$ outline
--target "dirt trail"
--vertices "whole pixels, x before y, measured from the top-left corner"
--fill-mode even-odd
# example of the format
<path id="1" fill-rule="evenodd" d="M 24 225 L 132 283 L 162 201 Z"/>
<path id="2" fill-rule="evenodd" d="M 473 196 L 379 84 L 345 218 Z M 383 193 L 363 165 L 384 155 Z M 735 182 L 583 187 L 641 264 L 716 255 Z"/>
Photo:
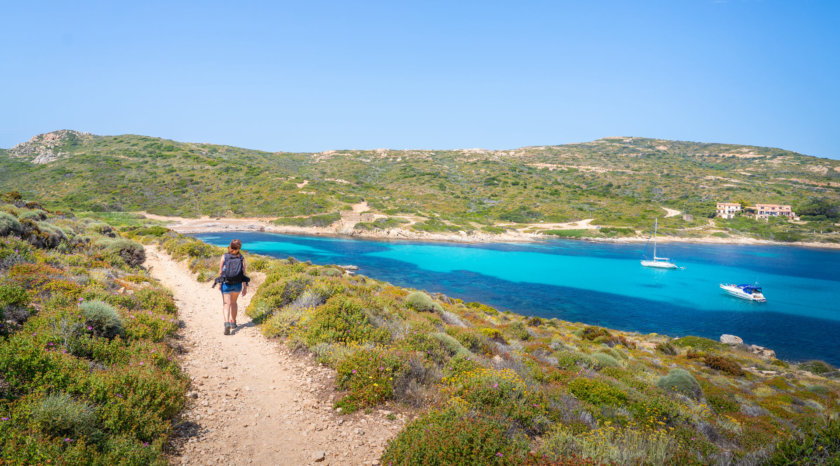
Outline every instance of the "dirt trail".
<path id="1" fill-rule="evenodd" d="M 240 298 L 239 328 L 230 336 L 224 336 L 219 290 L 196 281 L 184 265 L 174 261 L 164 251 L 147 245 L 147 265 L 152 275 L 173 291 L 180 318 L 185 324 L 179 334 L 187 350 L 182 359 L 182 366 L 192 379 L 192 390 L 189 394 L 189 406 L 176 433 L 174 464 L 377 464 L 386 442 L 403 427 L 404 416 L 379 409 L 370 414 L 339 415 L 332 410 L 332 402 L 337 396 L 333 389 L 334 371 L 315 363 L 310 356 L 294 354 L 285 346 L 265 338 L 243 312 L 262 277 L 256 277 L 247 297 Z"/>

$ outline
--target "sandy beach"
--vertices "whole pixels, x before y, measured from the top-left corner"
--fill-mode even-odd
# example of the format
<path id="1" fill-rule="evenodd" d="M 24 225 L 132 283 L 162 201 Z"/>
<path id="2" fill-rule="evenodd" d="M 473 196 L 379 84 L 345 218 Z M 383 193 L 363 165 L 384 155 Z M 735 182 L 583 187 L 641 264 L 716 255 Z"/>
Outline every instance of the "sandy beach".
<path id="1" fill-rule="evenodd" d="M 512 230 L 499 234 L 480 232 L 420 232 L 403 228 L 368 230 L 353 229 L 354 225 L 342 220 L 326 227 L 279 225 L 271 223 L 272 218 L 258 217 L 216 218 L 207 217 L 189 218 L 157 215 L 144 212 L 137 212 L 150 219 L 163 222 L 174 231 L 185 234 L 218 232 L 223 231 L 243 231 L 301 235 L 342 237 L 381 240 L 433 241 L 467 243 L 506 243 L 539 242 L 557 238 L 550 235 Z M 779 242 L 746 237 L 732 237 L 722 238 L 713 236 L 691 237 L 659 236 L 658 243 L 682 243 L 791 246 L 830 249 L 840 249 L 840 244 L 811 242 Z M 648 240 L 647 236 L 604 238 L 568 238 L 585 241 L 622 243 L 642 243 Z M 550 225 L 551 229 L 595 229 L 588 220 Z"/>

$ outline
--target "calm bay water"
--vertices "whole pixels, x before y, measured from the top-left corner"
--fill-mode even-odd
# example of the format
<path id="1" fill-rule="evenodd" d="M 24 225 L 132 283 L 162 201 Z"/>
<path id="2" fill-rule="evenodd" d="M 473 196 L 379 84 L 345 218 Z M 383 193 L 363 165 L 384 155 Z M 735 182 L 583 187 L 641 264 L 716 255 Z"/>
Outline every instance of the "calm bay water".
<path id="1" fill-rule="evenodd" d="M 840 251 L 789 247 L 683 244 L 661 244 L 659 253 L 672 258 L 683 270 L 660 270 L 640 266 L 641 245 L 555 240 L 543 243 L 475 245 L 361 240 L 242 232 L 193 235 L 214 245 L 225 246 L 234 238 L 240 238 L 246 251 L 282 258 L 290 256 L 320 264 L 359 265 L 358 273 L 403 286 L 441 293 L 469 301 L 479 301 L 504 310 L 647 333 L 654 332 L 673 336 L 696 335 L 717 339 L 723 332 L 741 336 L 745 342 L 773 348 L 781 359 L 822 359 L 840 366 Z M 719 289 L 718 283 L 760 283 L 769 302 L 753 303 L 728 296 Z"/>

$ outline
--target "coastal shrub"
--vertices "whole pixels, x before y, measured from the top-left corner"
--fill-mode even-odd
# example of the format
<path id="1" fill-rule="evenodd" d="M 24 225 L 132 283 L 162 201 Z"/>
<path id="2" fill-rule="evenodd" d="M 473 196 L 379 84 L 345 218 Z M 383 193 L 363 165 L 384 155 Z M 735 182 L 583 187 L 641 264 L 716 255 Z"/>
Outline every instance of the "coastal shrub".
<path id="1" fill-rule="evenodd" d="M 547 415 L 547 401 L 542 393 L 530 390 L 524 380 L 512 369 L 495 370 L 493 369 L 479 368 L 473 371 L 457 374 L 444 380 L 446 385 L 445 392 L 451 397 L 459 398 L 467 402 L 471 409 L 488 414 L 508 418 L 514 421 L 529 434 L 539 434 L 544 432 L 551 423 Z"/>
<path id="2" fill-rule="evenodd" d="M 460 355 L 465 356 L 471 356 L 471 353 L 467 349 L 462 346 L 460 342 L 453 337 L 443 332 L 434 332 L 430 336 L 435 339 L 449 352 L 450 356 Z"/>
<path id="3" fill-rule="evenodd" d="M 825 374 L 833 371 L 834 369 L 831 365 L 826 362 L 818 360 L 812 360 L 801 363 L 797 366 L 800 370 L 808 371 L 820 375 Z"/>
<path id="4" fill-rule="evenodd" d="M 405 301 L 408 307 L 421 312 L 430 312 L 441 311 L 444 309 L 427 294 L 419 291 L 416 291 L 411 293 L 407 296 Z"/>
<path id="5" fill-rule="evenodd" d="M 668 432 L 660 430 L 647 430 L 619 429 L 609 426 L 579 433 L 561 424 L 548 435 L 539 453 L 552 462 L 547 464 L 555 464 L 554 462 L 570 456 L 581 459 L 571 464 L 609 464 L 632 465 L 651 464 L 649 465 L 674 464 L 669 459 L 677 442 Z"/>
<path id="6" fill-rule="evenodd" d="M 330 343 L 334 342 L 347 343 L 387 343 L 390 339 L 390 333 L 387 329 L 374 327 L 363 309 L 363 305 L 358 298 L 341 295 L 336 295 L 331 298 L 323 305 L 314 310 L 310 319 L 306 321 L 304 336 L 307 346 L 312 347 L 319 343 Z"/>
<path id="7" fill-rule="evenodd" d="M 611 346 L 620 343 L 620 340 L 604 328 L 588 326 L 581 330 L 581 338 L 587 340 L 597 343 L 602 343 Z"/>
<path id="8" fill-rule="evenodd" d="M 0 236 L 6 236 L 11 234 L 18 235 L 22 232 L 22 228 L 21 224 L 15 216 L 6 212 L 0 212 Z"/>
<path id="9" fill-rule="evenodd" d="M 624 404 L 627 400 L 627 395 L 622 391 L 604 382 L 597 380 L 580 377 L 571 381 L 568 386 L 570 392 L 581 401 L 585 401 L 593 404 L 597 406 L 606 405 L 618 406 Z"/>
<path id="10" fill-rule="evenodd" d="M 745 373 L 739 364 L 732 359 L 717 355 L 708 355 L 704 357 L 704 364 L 708 367 L 721 371 L 734 376 L 743 376 Z"/>
<path id="11" fill-rule="evenodd" d="M 592 356 L 572 350 L 564 350 L 553 353 L 553 357 L 557 359 L 559 368 L 570 371 L 574 370 L 578 370 L 582 367 L 596 367 L 597 361 Z"/>
<path id="12" fill-rule="evenodd" d="M 86 301 L 79 305 L 86 325 L 95 335 L 111 339 L 123 333 L 123 322 L 116 310 L 110 305 L 101 301 Z"/>
<path id="13" fill-rule="evenodd" d="M 695 399 L 700 399 L 702 396 L 702 388 L 695 378 L 686 370 L 677 368 L 670 370 L 667 376 L 660 377 L 655 384 L 660 388 L 667 391 L 673 391 Z"/>
<path id="14" fill-rule="evenodd" d="M 490 353 L 492 350 L 491 346 L 486 337 L 482 336 L 473 329 L 454 327 L 447 327 L 446 332 L 451 335 L 469 351 L 479 353 Z"/>
<path id="15" fill-rule="evenodd" d="M 740 409 L 740 405 L 735 401 L 726 396 L 720 395 L 709 395 L 707 398 L 708 403 L 715 411 L 717 413 L 721 414 L 738 412 Z"/>
<path id="16" fill-rule="evenodd" d="M 379 350 L 360 350 L 342 359 L 338 364 L 336 368 L 337 373 L 336 384 L 339 389 L 350 391 L 334 405 L 341 408 L 344 413 L 351 413 L 361 408 L 373 406 L 394 397 L 394 380 L 399 378 L 406 366 L 402 359 L 392 353 Z"/>
<path id="17" fill-rule="evenodd" d="M 509 333 L 513 335 L 517 339 L 524 341 L 531 340 L 531 335 L 525 325 L 521 322 L 515 322 L 508 327 Z"/>
<path id="18" fill-rule="evenodd" d="M 14 285 L 0 285 L 0 325 L 0 335 L 3 335 L 9 331 L 5 323 L 11 322 L 16 325 L 20 325 L 28 319 L 30 315 L 30 311 L 28 307 L 29 301 L 29 296 L 25 288 Z"/>
<path id="19" fill-rule="evenodd" d="M 70 438 L 75 440 L 91 435 L 94 431 L 94 420 L 95 412 L 92 406 L 86 403 L 74 400 L 70 395 L 62 393 L 48 396 L 41 400 L 33 410 L 32 416 L 34 421 L 41 431 L 52 436 Z"/>
<path id="20" fill-rule="evenodd" d="M 156 313 L 174 315 L 177 310 L 172 292 L 164 288 L 155 286 L 153 287 L 145 287 L 135 292 L 134 297 L 138 302 L 139 308 Z"/>
<path id="21" fill-rule="evenodd" d="M 724 350 L 727 346 L 719 342 L 706 338 L 695 336 L 685 336 L 672 341 L 674 345 L 682 347 L 690 347 L 704 351 L 717 350 Z"/>
<path id="22" fill-rule="evenodd" d="M 592 357 L 597 361 L 597 368 L 613 368 L 618 367 L 621 365 L 618 360 L 614 357 L 608 354 L 601 352 L 593 353 Z"/>
<path id="23" fill-rule="evenodd" d="M 389 442 L 381 459 L 381 464 L 453 465 L 505 465 L 525 463 L 529 449 L 529 442 L 526 436 L 507 423 L 497 418 L 482 413 L 451 408 L 441 411 L 432 411 L 412 421 L 395 437 Z"/>
<path id="24" fill-rule="evenodd" d="M 144 262 L 146 258 L 144 248 L 141 244 L 125 239 L 112 239 L 103 242 L 103 246 L 110 252 L 117 255 L 129 266 L 138 266 Z"/>
<path id="25" fill-rule="evenodd" d="M 485 314 L 490 315 L 495 315 L 499 313 L 499 311 L 492 307 L 482 303 L 476 302 L 469 302 L 465 304 L 469 308 L 478 310 Z"/>
<path id="26" fill-rule="evenodd" d="M 678 354 L 678 352 L 674 346 L 669 342 L 661 342 L 656 345 L 656 349 L 660 352 L 664 354 L 673 356 Z"/>
<path id="27" fill-rule="evenodd" d="M 835 418 L 812 423 L 804 428 L 801 434 L 785 440 L 776 444 L 774 452 L 766 462 L 770 465 L 836 465 L 840 464 L 840 418 Z"/>

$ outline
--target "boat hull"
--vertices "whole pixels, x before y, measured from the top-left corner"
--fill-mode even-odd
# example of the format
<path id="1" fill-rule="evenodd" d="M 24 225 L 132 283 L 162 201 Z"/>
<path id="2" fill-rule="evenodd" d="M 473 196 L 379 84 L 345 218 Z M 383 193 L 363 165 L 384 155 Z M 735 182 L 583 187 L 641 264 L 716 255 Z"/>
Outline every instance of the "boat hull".
<path id="1" fill-rule="evenodd" d="M 766 298 L 761 294 L 755 295 L 756 294 L 747 293 L 737 287 L 720 284 L 720 288 L 730 295 L 738 298 L 750 301 L 759 302 L 766 302 Z"/>
<path id="2" fill-rule="evenodd" d="M 655 268 L 670 269 L 674 269 L 678 268 L 677 265 L 670 262 L 658 261 L 654 261 L 642 260 L 640 262 L 642 266 Z"/>

